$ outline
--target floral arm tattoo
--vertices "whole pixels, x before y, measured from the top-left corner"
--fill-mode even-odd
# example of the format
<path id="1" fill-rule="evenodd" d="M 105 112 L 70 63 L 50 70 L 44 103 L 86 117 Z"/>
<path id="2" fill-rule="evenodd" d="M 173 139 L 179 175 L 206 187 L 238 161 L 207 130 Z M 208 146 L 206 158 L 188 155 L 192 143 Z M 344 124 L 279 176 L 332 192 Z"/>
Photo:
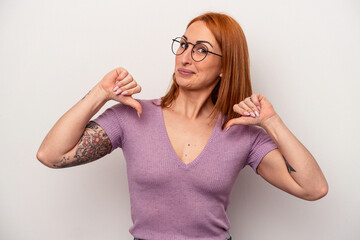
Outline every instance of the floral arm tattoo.
<path id="1" fill-rule="evenodd" d="M 59 164 L 54 164 L 54 167 L 59 168 L 63 168 L 85 164 L 91 162 L 100 158 L 104 156 L 109 153 L 112 147 L 111 142 L 108 136 L 105 132 L 97 123 L 90 121 L 87 125 L 85 130 L 79 142 L 74 156 L 73 157 L 67 156 L 62 158 Z"/>

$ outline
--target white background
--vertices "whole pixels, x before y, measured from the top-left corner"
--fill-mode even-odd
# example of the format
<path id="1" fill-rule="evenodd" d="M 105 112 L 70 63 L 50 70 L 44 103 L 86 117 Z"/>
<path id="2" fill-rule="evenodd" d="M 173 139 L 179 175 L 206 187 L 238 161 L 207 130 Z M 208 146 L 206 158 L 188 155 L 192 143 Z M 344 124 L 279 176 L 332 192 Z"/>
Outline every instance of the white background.
<path id="1" fill-rule="evenodd" d="M 360 224 L 359 123 L 358 90 L 360 86 L 360 2 L 356 0 L 318 1 L 256 1 L 179 1 L 63 0 L 59 1 L 31 0 L 0 0 L 0 119 L 1 123 L 0 190 L 0 239 L 13 240 L 131 239 L 128 229 L 132 226 L 125 163 L 120 149 L 100 160 L 84 166 L 58 170 L 45 167 L 35 157 L 41 141 L 59 117 L 82 97 L 108 72 L 118 66 L 126 67 L 144 89 L 136 98 L 149 99 L 163 96 L 169 85 L 175 59 L 170 50 L 171 38 L 182 35 L 188 22 L 194 17 L 208 10 L 224 12 L 234 17 L 241 25 L 247 37 L 250 54 L 252 79 L 254 92 L 265 94 L 290 129 L 314 155 L 328 180 L 329 194 L 317 202 L 308 202 L 289 195 L 273 187 L 258 176 L 248 166 L 241 172 L 234 187 L 228 212 L 234 239 L 315 240 L 360 239 Z"/>

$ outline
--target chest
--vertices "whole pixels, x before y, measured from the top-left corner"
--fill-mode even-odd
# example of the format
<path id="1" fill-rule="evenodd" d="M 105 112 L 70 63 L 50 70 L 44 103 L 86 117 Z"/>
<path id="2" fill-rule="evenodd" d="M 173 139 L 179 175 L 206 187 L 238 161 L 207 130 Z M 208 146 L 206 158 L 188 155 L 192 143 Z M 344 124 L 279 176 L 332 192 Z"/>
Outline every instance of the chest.
<path id="1" fill-rule="evenodd" d="M 183 118 L 174 117 L 164 113 L 164 121 L 167 135 L 174 151 L 179 159 L 186 164 L 190 163 L 196 159 L 204 149 L 210 138 L 214 129 L 216 122 L 213 121 L 211 122 L 207 120 L 201 121 L 187 120 Z"/>
<path id="2" fill-rule="evenodd" d="M 164 194 L 165 190 L 180 189 L 179 192 L 188 191 L 190 186 L 198 192 L 210 192 L 214 194 L 228 194 L 241 168 L 243 168 L 248 154 L 248 148 L 238 142 L 243 136 L 242 132 L 237 132 L 240 134 L 234 134 L 234 131 L 226 133 L 219 128 L 220 118 L 212 125 L 205 122 L 188 122 L 183 119 L 179 119 L 167 118 L 166 114 L 162 115 L 160 114 L 146 120 L 137 118 L 133 121 L 140 121 L 137 126 L 138 131 L 133 131 L 133 126 L 124 128 L 123 139 L 123 152 L 125 156 L 130 188 L 138 187 L 141 191 L 154 189 L 155 188 L 159 190 L 158 195 Z"/>

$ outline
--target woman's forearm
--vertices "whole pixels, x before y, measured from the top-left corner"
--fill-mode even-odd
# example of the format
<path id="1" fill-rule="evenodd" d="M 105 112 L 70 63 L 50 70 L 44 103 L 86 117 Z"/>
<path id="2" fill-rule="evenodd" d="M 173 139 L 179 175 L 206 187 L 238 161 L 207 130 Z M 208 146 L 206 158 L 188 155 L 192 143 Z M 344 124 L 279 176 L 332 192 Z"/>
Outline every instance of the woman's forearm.
<path id="1" fill-rule="evenodd" d="M 319 192 L 326 192 L 328 187 L 326 180 L 322 172 L 315 159 L 302 143 L 296 138 L 286 126 L 279 116 L 275 114 L 275 116 L 271 118 L 266 120 L 265 124 L 262 126 L 267 132 L 278 147 L 287 162 L 289 171 L 292 177 L 307 193 L 312 194 L 316 194 Z"/>
<path id="2" fill-rule="evenodd" d="M 89 120 L 92 118 L 107 101 L 106 92 L 96 85 L 85 97 L 76 104 L 59 119 L 44 139 L 37 153 L 37 158 L 46 165 L 50 163 L 55 163 L 61 160 L 62 156 L 74 148 L 79 141 Z"/>

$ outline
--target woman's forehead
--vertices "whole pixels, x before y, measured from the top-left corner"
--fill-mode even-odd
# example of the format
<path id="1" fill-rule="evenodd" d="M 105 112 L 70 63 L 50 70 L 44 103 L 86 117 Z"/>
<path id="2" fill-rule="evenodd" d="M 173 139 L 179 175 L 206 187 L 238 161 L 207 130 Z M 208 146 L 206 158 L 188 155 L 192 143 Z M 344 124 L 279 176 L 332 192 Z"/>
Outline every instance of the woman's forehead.
<path id="1" fill-rule="evenodd" d="M 206 25 L 206 23 L 202 21 L 197 21 L 193 23 L 187 28 L 185 34 L 184 32 L 184 37 L 186 37 L 188 41 L 192 42 L 201 41 L 207 41 L 211 43 L 213 45 L 215 44 L 216 46 L 216 40 L 214 36 L 211 31 L 210 31 Z"/>

